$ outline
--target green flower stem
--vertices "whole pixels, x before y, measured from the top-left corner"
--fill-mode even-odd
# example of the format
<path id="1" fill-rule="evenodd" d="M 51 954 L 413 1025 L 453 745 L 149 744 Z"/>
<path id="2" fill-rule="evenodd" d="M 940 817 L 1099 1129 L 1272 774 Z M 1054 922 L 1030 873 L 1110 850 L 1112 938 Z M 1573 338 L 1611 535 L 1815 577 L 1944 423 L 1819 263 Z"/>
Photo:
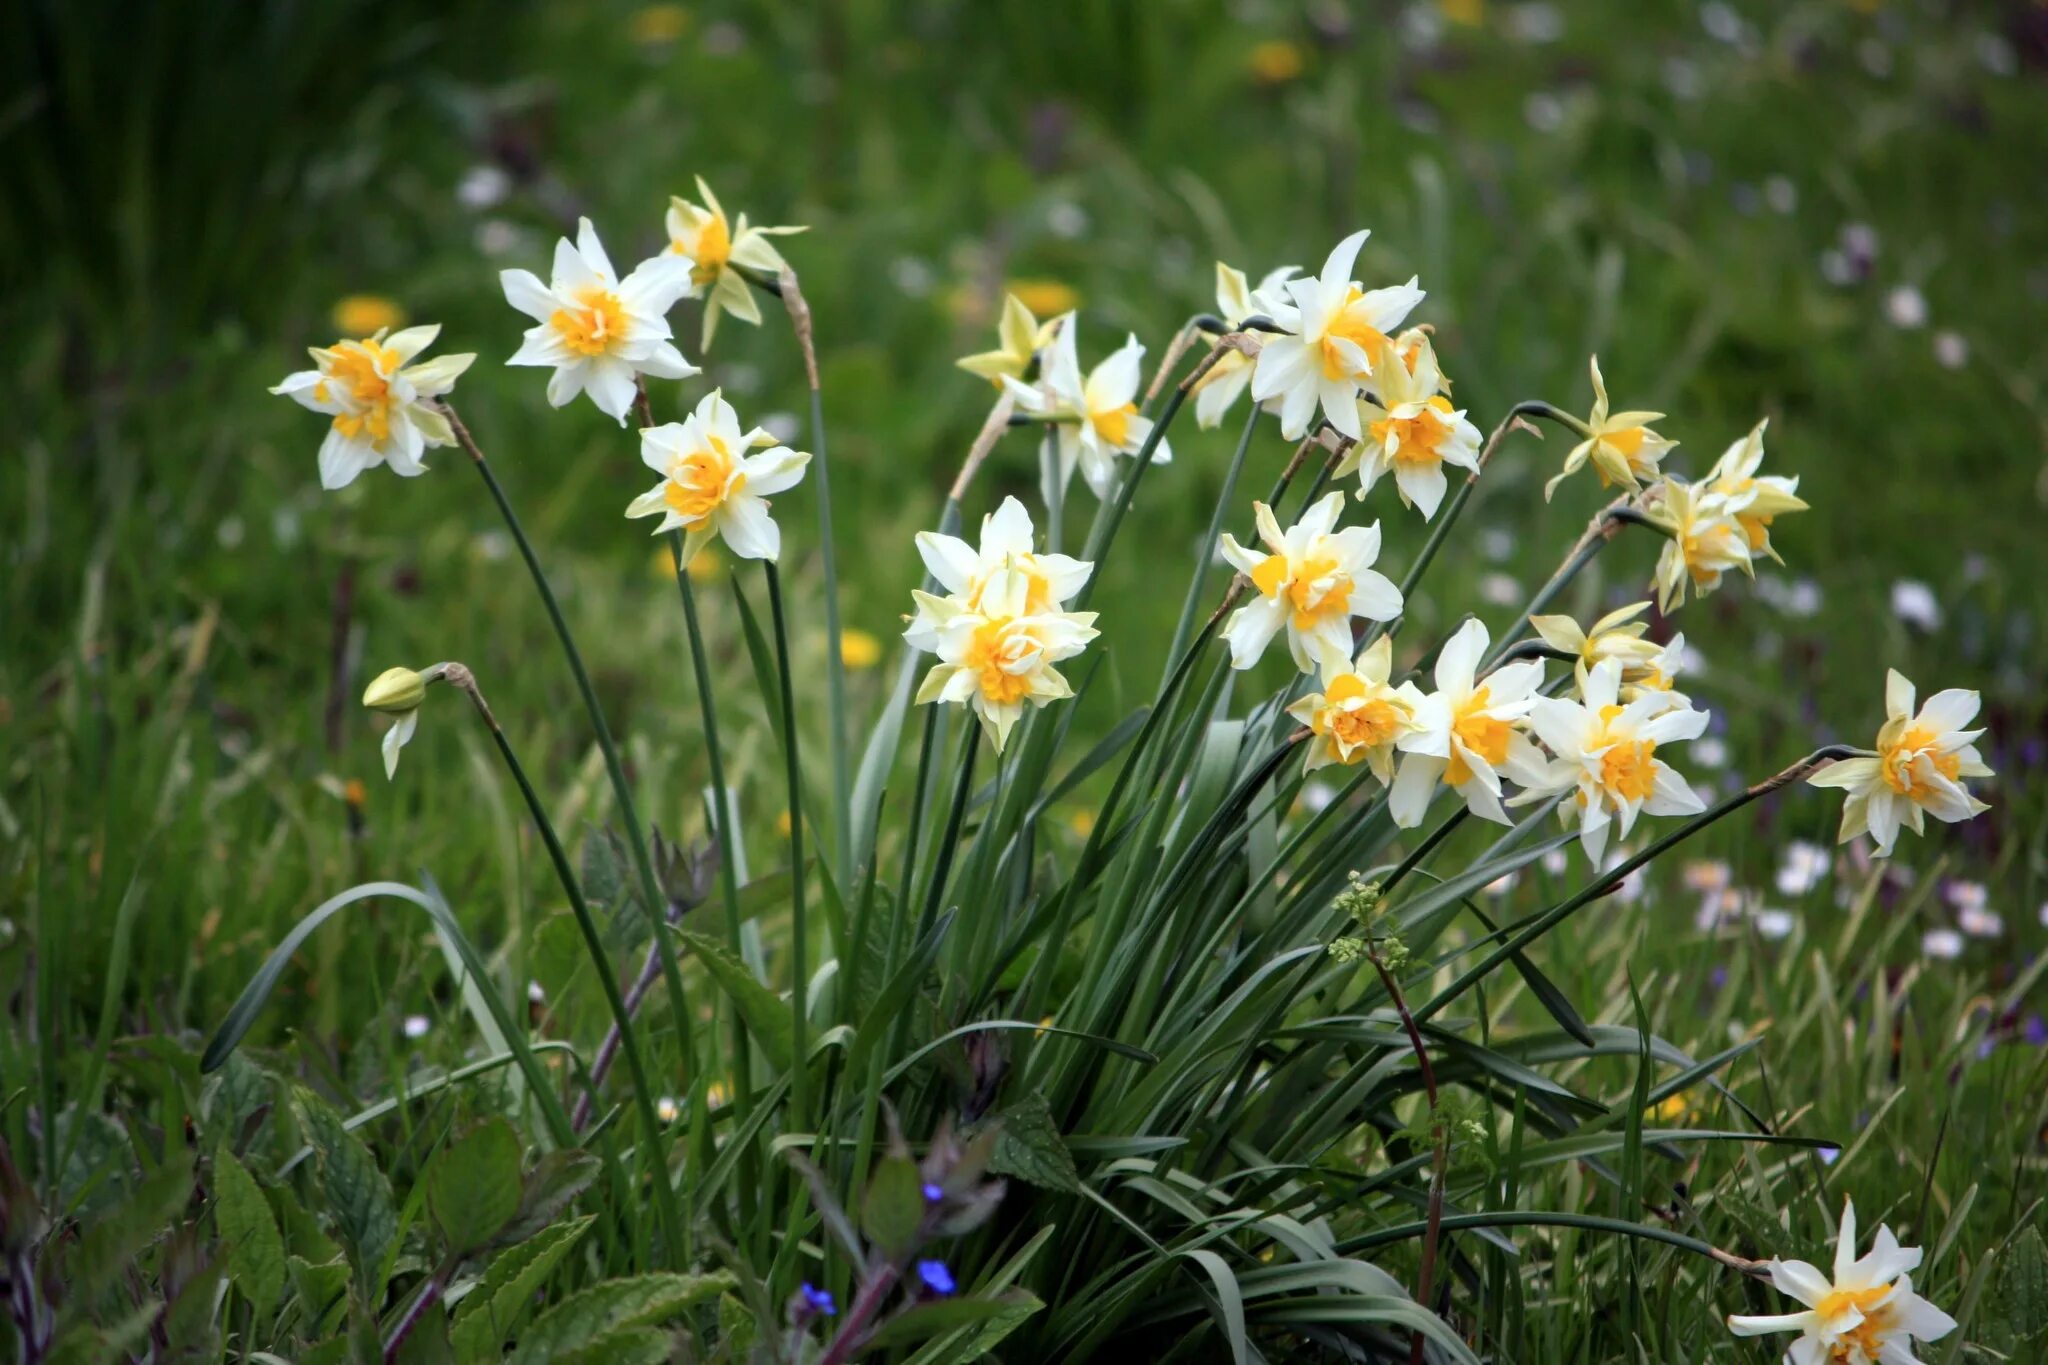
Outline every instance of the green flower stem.
<path id="1" fill-rule="evenodd" d="M 1715 805 L 1596 878 L 1588 887 L 1556 906 L 1523 921 L 1496 949 L 1465 971 L 1416 1012 L 1417 1022 L 1426 1022 L 1466 990 L 1586 904 L 1608 893 L 1629 875 L 1700 830 L 1761 797 L 1797 781 L 1830 762 L 1865 752 L 1844 744 L 1823 747 L 1771 777 Z"/>
<path id="2" fill-rule="evenodd" d="M 660 952 L 663 977 L 686 1066 L 694 1066 L 696 1058 L 691 1020 L 675 950 L 663 925 L 664 896 L 652 863 L 646 834 L 607 721 L 587 669 L 547 577 L 505 493 L 477 443 L 452 406 L 444 401 L 438 404 L 461 448 L 468 454 L 485 483 L 522 556 L 557 635 L 593 727 L 624 822 L 640 886 L 641 898 Z M 599 974 L 608 976 L 611 968 L 600 959 Z M 674 1207 L 672 1190 L 664 1198 L 665 1206 Z"/>
<path id="3" fill-rule="evenodd" d="M 806 893 L 804 872 L 802 777 L 795 718 L 792 663 L 789 650 L 785 607 L 778 569 L 772 560 L 765 563 L 780 678 L 780 700 L 790 821 L 788 841 L 791 877 L 791 1123 L 794 1131 L 807 1131 L 810 1111 L 808 1072 L 808 954 Z"/>
<path id="4" fill-rule="evenodd" d="M 579 927 L 619 1035 L 633 1087 L 635 1105 L 647 1142 L 646 1163 L 654 1168 L 657 1212 L 668 1247 L 681 1250 L 683 1264 L 691 1259 L 690 1245 L 675 1190 L 666 1173 L 665 1134 L 654 1107 L 652 1085 L 628 1004 L 623 997 L 599 931 L 566 854 L 536 790 L 484 698 L 470 670 L 459 664 L 448 664 L 442 676 L 446 682 L 468 695 L 489 731 L 532 816 Z M 660 938 L 665 931 L 657 924 L 655 935 Z"/>
<path id="5" fill-rule="evenodd" d="M 1559 567 L 1523 608 L 1512 627 L 1508 629 L 1478 669 L 1481 675 L 1494 669 L 1530 632 L 1529 619 L 1545 610 L 1576 576 L 1633 518 L 1627 516 L 1632 495 L 1623 494 L 1598 512 Z"/>
<path id="6" fill-rule="evenodd" d="M 817 487 L 824 589 L 832 783 L 836 860 L 841 888 L 851 888 L 853 881 L 853 859 L 850 774 L 848 756 L 844 658 L 842 652 L 842 631 L 822 397 L 814 375 L 810 395 L 813 453 Z"/>
<path id="7" fill-rule="evenodd" d="M 1405 602 L 1435 557 L 1467 504 L 1479 479 L 1505 437 L 1521 418 L 1534 416 L 1575 427 L 1574 419 L 1546 402 L 1531 400 L 1516 404 L 1491 433 L 1481 451 L 1477 470 L 1470 472 L 1453 494 L 1449 507 L 1443 509 L 1429 537 L 1399 586 Z"/>
<path id="8" fill-rule="evenodd" d="M 736 957 L 743 958 L 743 926 L 737 886 L 736 832 L 731 827 L 732 805 L 729 801 L 718 726 L 714 692 L 694 592 L 683 557 L 684 538 L 680 530 L 672 530 L 670 536 L 698 699 L 713 798 L 712 825 L 719 856 L 719 884 L 725 913 L 728 943 Z M 730 1009 L 733 1053 L 730 1089 L 739 1126 L 744 1126 L 753 1106 L 749 1035 L 743 1015 L 736 1009 Z M 751 1191 L 758 1174 L 752 1155 L 743 1159 L 743 1187 Z"/>

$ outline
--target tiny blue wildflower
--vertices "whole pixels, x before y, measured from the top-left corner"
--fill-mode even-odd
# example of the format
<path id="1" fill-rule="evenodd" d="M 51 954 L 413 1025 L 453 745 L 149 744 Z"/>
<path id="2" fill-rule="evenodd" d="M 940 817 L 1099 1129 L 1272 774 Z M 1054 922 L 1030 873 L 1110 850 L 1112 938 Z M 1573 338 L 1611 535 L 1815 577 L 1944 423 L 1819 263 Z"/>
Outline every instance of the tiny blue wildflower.
<path id="1" fill-rule="evenodd" d="M 943 1296 L 953 1295 L 957 1288 L 953 1275 L 942 1260 L 920 1260 L 916 1267 L 918 1277 L 926 1289 L 936 1295 Z"/>
<path id="2" fill-rule="evenodd" d="M 925 1182 L 922 1187 L 922 1194 L 926 1202 L 936 1204 L 944 1198 L 944 1190 L 941 1185 L 931 1182 Z"/>
<path id="3" fill-rule="evenodd" d="M 837 1311 L 836 1302 L 831 1293 L 816 1288 L 808 1282 L 803 1282 L 800 1287 L 802 1297 L 812 1310 L 824 1316 L 836 1316 Z"/>

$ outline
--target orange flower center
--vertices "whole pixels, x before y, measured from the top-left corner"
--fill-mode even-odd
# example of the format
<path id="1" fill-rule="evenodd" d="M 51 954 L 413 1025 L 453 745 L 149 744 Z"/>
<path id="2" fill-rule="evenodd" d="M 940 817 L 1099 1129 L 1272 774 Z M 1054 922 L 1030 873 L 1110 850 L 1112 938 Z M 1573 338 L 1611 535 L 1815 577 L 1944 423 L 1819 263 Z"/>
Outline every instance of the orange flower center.
<path id="1" fill-rule="evenodd" d="M 1490 704 L 1490 688 L 1480 686 L 1459 705 L 1454 714 L 1452 731 L 1458 743 L 1494 768 L 1506 761 L 1513 728 L 1509 723 L 1484 713 Z M 1457 745 L 1453 744 L 1444 780 L 1452 786 L 1459 786 L 1472 779 L 1473 772 Z"/>
<path id="2" fill-rule="evenodd" d="M 1114 447 L 1121 448 L 1128 446 L 1131 423 L 1138 413 L 1135 402 L 1118 407 L 1091 411 L 1089 415 L 1092 424 L 1105 441 Z"/>
<path id="3" fill-rule="evenodd" d="M 693 282 L 700 286 L 714 282 L 723 271 L 730 258 L 732 246 L 729 227 L 722 214 L 714 214 L 703 224 L 693 248 L 679 239 L 671 244 L 676 253 L 690 255 L 695 263 L 692 272 Z"/>
<path id="4" fill-rule="evenodd" d="M 1283 589 L 1293 608 L 1292 625 L 1298 631 L 1312 630 L 1321 619 L 1331 615 L 1348 615 L 1348 602 L 1352 584 L 1348 575 L 1339 575 L 1335 558 L 1321 557 L 1306 560 L 1291 577 L 1287 556 L 1273 553 L 1262 561 L 1252 575 L 1255 586 L 1266 596 L 1277 596 Z M 1334 576 L 1334 581 L 1316 597 L 1318 581 Z"/>
<path id="5" fill-rule="evenodd" d="M 1346 340 L 1364 351 L 1368 368 L 1389 340 L 1368 322 L 1356 306 L 1363 297 L 1362 291 L 1354 284 L 1341 310 L 1329 321 L 1321 341 L 1321 364 L 1325 377 L 1335 380 L 1353 378 L 1365 371 L 1355 367 L 1337 342 Z"/>
<path id="6" fill-rule="evenodd" d="M 1393 460 L 1406 464 L 1423 465 L 1438 463 L 1442 458 L 1437 446 L 1449 435 L 1451 429 L 1441 416 L 1452 411 L 1449 401 L 1440 395 L 1431 397 L 1424 409 L 1411 418 L 1388 418 L 1370 423 L 1370 437 L 1383 450 L 1391 437 L 1394 444 Z"/>
<path id="7" fill-rule="evenodd" d="M 964 666 L 974 671 L 984 698 L 999 705 L 1019 702 L 1030 692 L 1028 674 L 1010 671 L 1010 667 L 1026 659 L 1034 645 L 1028 634 L 1011 631 L 1015 621 L 1004 619 L 986 623 L 976 629 L 963 660 Z"/>
<path id="8" fill-rule="evenodd" d="M 1960 760 L 1956 754 L 1933 751 L 1936 736 L 1920 726 L 1908 727 L 1894 742 L 1880 747 L 1881 770 L 1884 783 L 1896 794 L 1916 799 L 1925 793 L 1931 785 L 1920 771 L 1919 762 L 1924 757 L 1935 771 L 1952 782 L 1959 779 Z"/>
<path id="9" fill-rule="evenodd" d="M 325 377 L 315 387 L 316 399 L 327 400 L 330 384 L 340 384 L 354 402 L 365 405 L 364 412 L 335 415 L 332 425 L 351 441 L 367 433 L 373 445 L 380 446 L 390 438 L 390 382 L 385 371 L 398 369 L 397 356 L 374 339 L 339 343 Z"/>
<path id="10" fill-rule="evenodd" d="M 745 487 L 745 475 L 737 470 L 729 448 L 722 438 L 709 437 L 708 446 L 690 452 L 672 462 L 668 471 L 669 482 L 663 491 L 663 502 L 684 519 L 686 528 L 696 529 L 729 497 Z"/>
<path id="11" fill-rule="evenodd" d="M 626 326 L 625 308 L 617 295 L 597 285 L 586 285 L 575 291 L 576 306 L 555 310 L 549 321 L 569 349 L 583 356 L 604 355 L 619 338 Z"/>

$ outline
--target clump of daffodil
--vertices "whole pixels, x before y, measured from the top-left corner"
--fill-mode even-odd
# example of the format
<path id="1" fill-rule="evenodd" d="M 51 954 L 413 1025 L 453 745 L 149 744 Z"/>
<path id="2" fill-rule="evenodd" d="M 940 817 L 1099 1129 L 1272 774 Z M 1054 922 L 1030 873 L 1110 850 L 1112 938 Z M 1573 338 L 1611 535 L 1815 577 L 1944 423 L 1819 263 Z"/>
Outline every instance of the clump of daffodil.
<path id="1" fill-rule="evenodd" d="M 1305 763 L 1307 772 L 1333 763 L 1348 766 L 1364 762 L 1383 784 L 1392 783 L 1395 743 L 1414 727 L 1416 711 L 1424 697 L 1412 682 L 1389 685 L 1392 638 L 1383 634 L 1352 660 L 1335 653 L 1323 660 L 1320 671 L 1321 691 L 1308 694 L 1289 706 L 1287 713 L 1308 726 L 1313 735 Z"/>
<path id="2" fill-rule="evenodd" d="M 442 679 L 446 666 L 437 665 L 422 672 L 402 667 L 386 670 L 370 683 L 362 698 L 364 707 L 392 716 L 393 722 L 382 739 L 382 751 L 388 780 L 393 779 L 401 750 L 412 738 L 417 728 L 419 710 L 424 700 L 427 686 Z"/>
<path id="3" fill-rule="evenodd" d="M 1576 824 L 1586 855 L 1599 868 L 1612 831 L 1625 838 L 1639 816 L 1697 814 L 1706 808 L 1702 800 L 1676 771 L 1655 755 L 1660 745 L 1697 738 L 1704 730 L 1709 718 L 1670 693 L 1647 692 L 1624 704 L 1620 699 L 1622 662 L 1611 657 L 1594 666 L 1587 677 L 1581 699 L 1537 698 L 1530 712 L 1530 725 L 1555 757 L 1544 773 L 1529 783 L 1523 801 L 1560 791 L 1572 793 L 1557 809 L 1567 825 Z"/>
<path id="4" fill-rule="evenodd" d="M 1319 409 L 1333 428 L 1356 441 L 1364 436 L 1357 400 L 1359 386 L 1372 377 L 1393 332 L 1425 295 L 1413 278 L 1404 285 L 1366 291 L 1350 277 L 1357 255 L 1369 233 L 1361 230 L 1344 239 L 1330 254 L 1319 277 L 1286 281 L 1287 302 L 1277 304 L 1269 319 L 1283 330 L 1265 340 L 1259 352 L 1251 385 L 1252 398 L 1261 403 L 1278 400 L 1284 437 L 1299 440 Z"/>
<path id="5" fill-rule="evenodd" d="M 751 270 L 774 279 L 787 265 L 770 237 L 804 232 L 805 226 L 751 226 L 744 212 L 731 221 L 701 175 L 695 180 L 702 204 L 673 195 L 665 220 L 672 254 L 688 260 L 693 292 L 701 292 L 705 300 L 700 347 L 708 353 L 721 312 L 729 312 L 742 321 L 758 325 L 762 315 L 742 270 Z"/>
<path id="6" fill-rule="evenodd" d="M 1413 727 L 1396 744 L 1404 756 L 1389 795 L 1389 813 L 1400 828 L 1419 826 L 1440 784 L 1453 788 L 1473 814 L 1500 823 L 1511 823 L 1503 805 L 1503 776 L 1525 787 L 1539 781 L 1546 771 L 1545 758 L 1523 730 L 1543 682 L 1543 666 L 1537 659 L 1507 663 L 1480 680 L 1476 673 L 1490 640 L 1483 624 L 1470 619 L 1441 647 L 1434 669 L 1435 692 L 1426 695 L 1415 711 Z"/>
<path id="7" fill-rule="evenodd" d="M 1216 263 L 1216 303 L 1219 316 L 1233 331 L 1253 317 L 1270 317 L 1275 310 L 1285 306 L 1284 284 L 1299 268 L 1287 265 L 1269 272 L 1254 289 L 1242 272 L 1220 261 Z M 1193 388 L 1197 425 L 1203 429 L 1214 429 L 1249 385 L 1254 362 L 1240 350 L 1224 350 Z"/>
<path id="8" fill-rule="evenodd" d="M 1030 574 L 1019 566 L 1003 569 L 985 584 L 973 608 L 957 597 L 939 598 L 919 593 L 920 616 L 927 620 L 938 658 L 916 693 L 917 703 L 941 702 L 965 704 L 974 711 L 999 754 L 1025 711 L 1072 695 L 1070 684 L 1054 665 L 1080 654 L 1097 635 L 1093 612 L 1030 611 Z"/>
<path id="9" fill-rule="evenodd" d="M 641 432 L 642 461 L 663 476 L 661 482 L 627 506 L 626 517 L 663 516 L 654 533 L 683 529 L 685 568 L 714 537 L 721 538 L 737 557 L 773 561 L 779 556 L 780 533 L 769 512 L 767 497 L 796 485 L 812 456 L 785 448 L 763 427 L 742 433 L 735 411 L 716 389 L 704 398 L 685 421 L 647 428 Z"/>
<path id="10" fill-rule="evenodd" d="M 508 365 L 552 367 L 546 394 L 553 407 L 564 407 L 585 391 L 600 410 L 623 425 L 637 393 L 637 375 L 679 380 L 699 372 L 672 343 L 666 313 L 691 289 L 690 261 L 665 254 L 652 257 L 620 279 L 589 220 L 580 219 L 576 241 L 558 240 L 548 284 L 526 269 L 506 269 L 500 276 L 507 303 L 536 320 Z"/>
<path id="11" fill-rule="evenodd" d="M 1022 615 L 1033 616 L 1059 612 L 1089 579 L 1094 565 L 1066 555 L 1035 552 L 1035 530 L 1028 511 L 1016 497 L 1006 497 L 995 513 L 983 517 L 978 548 L 957 537 L 934 532 L 920 532 L 915 539 L 919 553 L 934 580 L 945 590 L 945 598 L 914 591 L 918 609 L 904 636 L 913 647 L 930 653 L 938 650 L 939 608 L 980 611 L 991 584 L 1010 572 L 1022 574 L 1026 591 Z"/>
<path id="12" fill-rule="evenodd" d="M 1284 631 L 1295 666 L 1304 673 L 1317 671 L 1321 659 L 1350 656 L 1353 618 L 1386 623 L 1401 614 L 1403 603 L 1399 588 L 1372 568 L 1381 547 L 1380 526 L 1335 528 L 1346 501 L 1344 493 L 1332 492 L 1307 509 L 1294 526 L 1283 531 L 1268 504 L 1254 502 L 1255 518 L 1264 553 L 1243 546 L 1228 532 L 1220 538 L 1223 557 L 1248 577 L 1259 596 L 1234 612 L 1222 633 L 1235 669 L 1253 668 L 1273 638 Z"/>
<path id="13" fill-rule="evenodd" d="M 1071 312 L 1056 321 L 1057 334 L 1044 360 L 1042 383 L 1033 387 L 1006 375 L 1002 381 L 1026 411 L 1047 417 L 1056 429 L 1059 480 L 1063 489 L 1077 468 L 1096 497 L 1107 498 L 1116 486 L 1116 455 L 1136 455 L 1153 431 L 1154 421 L 1138 413 L 1137 398 L 1141 380 L 1140 363 L 1146 350 L 1134 335 L 1083 377 L 1078 360 L 1075 318 Z M 1162 439 L 1152 448 L 1151 463 L 1164 464 L 1171 460 L 1170 444 Z"/>
<path id="14" fill-rule="evenodd" d="M 1013 292 L 1005 295 L 1002 315 L 998 327 L 999 346 L 993 350 L 961 357 L 955 362 L 958 367 L 988 380 L 1000 389 L 1005 378 L 1023 380 L 1041 353 L 1051 342 L 1062 321 L 1056 317 L 1041 323 L 1030 308 Z"/>
<path id="15" fill-rule="evenodd" d="M 1631 410 L 1612 414 L 1597 356 L 1588 363 L 1596 400 L 1586 420 L 1584 438 L 1568 453 L 1562 470 L 1545 485 L 1546 502 L 1560 483 L 1591 460 L 1603 487 L 1617 485 L 1636 490 L 1659 475 L 1661 460 L 1677 443 L 1659 435 L 1648 425 L 1663 418 L 1663 413 Z"/>
<path id="16" fill-rule="evenodd" d="M 1446 464 L 1478 473 L 1481 435 L 1462 410 L 1452 408 L 1428 336 L 1418 334 L 1406 352 L 1389 343 L 1388 360 L 1374 373 L 1371 392 L 1358 399 L 1359 419 L 1365 436 L 1347 452 L 1335 475 L 1339 478 L 1356 470 L 1360 481 L 1358 495 L 1362 500 L 1381 476 L 1391 474 L 1404 505 L 1419 508 L 1427 521 L 1433 517 L 1448 487 Z"/>
<path id="17" fill-rule="evenodd" d="M 1753 555 L 1762 555 L 1781 562 L 1770 542 L 1769 529 L 1776 517 L 1806 510 L 1809 505 L 1797 496 L 1798 477 L 1758 475 L 1764 455 L 1763 438 L 1769 419 L 1763 419 L 1743 437 L 1732 443 L 1701 482 L 1701 487 L 1723 499 L 1744 532 Z"/>
<path id="18" fill-rule="evenodd" d="M 1870 1253 L 1857 1257 L 1857 1222 L 1853 1203 L 1845 1198 L 1832 1274 L 1825 1274 L 1809 1263 L 1772 1258 L 1769 1267 L 1773 1285 L 1806 1307 L 1797 1313 L 1761 1316 L 1734 1315 L 1727 1322 L 1738 1337 L 1791 1332 L 1800 1334 L 1785 1356 L 1796 1365 L 1912 1365 L 1915 1344 L 1936 1341 L 1957 1328 L 1956 1320 L 1914 1292 L 1909 1272 L 1920 1267 L 1922 1250 L 1902 1247 L 1888 1226 L 1881 1226 Z"/>
<path id="19" fill-rule="evenodd" d="M 1667 477 L 1650 490 L 1645 505 L 1645 520 L 1668 536 L 1655 570 L 1659 610 L 1668 614 L 1684 603 L 1689 586 L 1696 597 L 1717 589 L 1725 573 L 1733 569 L 1754 576 L 1753 556 L 1748 535 L 1727 500 L 1702 486 Z"/>
<path id="20" fill-rule="evenodd" d="M 455 443 L 449 423 L 432 401 L 448 393 L 475 359 L 473 354 L 450 355 L 415 364 L 414 359 L 438 338 L 439 325 L 423 325 L 388 335 L 381 330 L 359 340 L 342 340 L 329 347 L 309 348 L 316 368 L 291 374 L 269 392 L 289 396 L 306 408 L 330 416 L 330 428 L 318 455 L 322 487 L 331 490 L 346 486 L 366 469 L 382 464 L 405 478 L 425 473 L 424 450 Z"/>
<path id="21" fill-rule="evenodd" d="M 1968 820 L 1989 807 L 1969 792 L 1965 779 L 1993 776 L 1973 743 L 1983 730 L 1968 728 L 1981 706 L 1978 692 L 1952 688 L 1937 693 L 1915 710 L 1916 688 L 1897 670 L 1888 670 L 1886 688 L 1887 721 L 1877 736 L 1875 752 L 1839 760 L 1809 776 L 1811 786 L 1843 789 L 1847 796 L 1838 838 L 1844 842 L 1866 831 L 1874 838 L 1879 856 L 1890 856 L 1901 827 L 1923 834 L 1923 815 L 1930 814 L 1947 824 Z"/>

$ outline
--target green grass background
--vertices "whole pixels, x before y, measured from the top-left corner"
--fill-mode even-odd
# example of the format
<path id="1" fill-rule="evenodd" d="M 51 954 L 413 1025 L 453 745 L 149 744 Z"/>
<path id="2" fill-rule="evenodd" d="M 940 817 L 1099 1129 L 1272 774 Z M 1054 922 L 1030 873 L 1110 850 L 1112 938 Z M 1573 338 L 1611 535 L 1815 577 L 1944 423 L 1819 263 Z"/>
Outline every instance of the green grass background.
<path id="1" fill-rule="evenodd" d="M 1619 406 L 1661 408 L 1691 472 L 1767 415 L 1771 471 L 1797 473 L 1814 511 L 1781 525 L 1782 580 L 1811 579 L 1820 613 L 1787 615 L 1740 582 L 1677 618 L 1708 661 L 1696 694 L 1725 719 L 1731 772 L 1754 781 L 1824 740 L 1864 741 L 1882 718 L 1882 668 L 1985 693 L 1994 813 L 1900 849 L 1917 882 L 1845 911 L 1849 876 L 1789 898 L 1770 885 L 1784 843 L 1833 836 L 1834 800 L 1795 791 L 1702 841 L 1798 922 L 1790 939 L 1700 934 L 1674 874 L 1546 946 L 1558 979 L 1590 1015 L 1626 1022 L 1632 975 L 1664 1036 L 1705 1047 L 1769 1026 L 1740 1089 L 1782 1123 L 1853 1144 L 1845 1161 L 1791 1174 L 1716 1155 L 1695 1179 L 1771 1218 L 1786 1189 L 1857 1199 L 1927 1242 L 1956 1229 L 1929 1279 L 1955 1303 L 1980 1250 L 2016 1228 L 2043 1190 L 2044 1049 L 2005 1039 L 2044 1000 L 2027 969 L 2044 947 L 2040 587 L 2048 400 L 2048 13 L 2037 4 L 1404 4 L 843 4 L 274 7 L 256 13 L 27 4 L 10 11 L 0 227 L 8 452 L 0 465 L 0 976 L 9 985 L 8 1090 L 42 1064 L 74 1069 L 96 1033 L 203 1033 L 289 922 L 347 883 L 429 867 L 512 974 L 564 980 L 534 925 L 555 897 L 513 794 L 451 706 L 429 714 L 395 784 L 385 784 L 360 685 L 389 664 L 467 661 L 540 772 L 564 830 L 605 818 L 608 794 L 524 575 L 455 451 L 415 483 L 374 471 L 339 496 L 317 490 L 318 420 L 263 391 L 333 333 L 329 309 L 348 293 L 384 294 L 480 359 L 455 396 L 544 548 L 661 826 L 691 831 L 702 772 L 680 619 L 648 538 L 618 514 L 645 482 L 632 439 L 586 406 L 549 410 L 537 374 L 503 368 L 523 324 L 497 293 L 497 269 L 542 266 L 554 237 L 587 212 L 622 263 L 657 249 L 665 200 L 704 174 L 730 209 L 812 230 L 786 244 L 818 317 L 848 624 L 892 641 L 919 571 L 909 537 L 929 524 L 991 394 L 950 361 L 988 344 L 1005 282 L 1058 281 L 1079 295 L 1084 362 L 1135 330 L 1157 353 L 1182 317 L 1210 306 L 1212 263 L 1314 266 L 1344 232 L 1370 225 L 1365 278 L 1421 277 L 1440 355 L 1481 426 L 1524 397 L 1584 410 L 1595 349 Z M 460 1047 L 461 1017 L 435 952 L 405 924 L 324 937 L 265 1025 L 349 1088 Z M 1093 705 L 1106 721 L 1148 690 L 1234 434 L 1188 430 L 1144 493 L 1099 597 L 1111 685 Z M 1563 442 L 1511 439 L 1415 614 L 1433 628 L 1474 610 L 1496 628 L 1547 571 L 1597 503 L 1585 482 L 1539 497 Z M 705 360 L 686 304 L 677 335 L 750 420 L 802 411 L 802 373 L 784 327 L 727 324 Z M 748 830 L 771 862 L 778 765 L 727 602 L 709 609 Z M 1951 923 L 1938 878 L 1984 881 L 2007 929 L 1951 963 L 1922 956 L 1922 931 Z M 809 501 L 785 504 L 800 651 L 822 655 Z M 1625 535 L 1571 597 L 1581 613 L 1631 597 L 1655 547 Z M 1035 485 L 1035 451 L 1012 437 L 978 483 L 968 516 Z M 1559 1349 L 1565 1352 L 1614 1287 L 1560 1286 Z M 1875 230 L 1876 255 L 1845 284 L 1823 270 L 1850 223 Z M 1896 581 L 1927 582 L 1944 610 L 1933 631 L 1894 616 Z M 1414 553 L 1423 524 L 1379 497 L 1391 563 Z M 509 178 L 502 203 L 467 207 L 456 189 L 480 165 Z M 855 719 L 872 715 L 886 669 L 853 675 Z M 1824 1233 L 1812 1202 L 1784 1215 L 1816 1256 Z M 1269 435 L 1246 476 L 1262 489 L 1287 453 Z M 1896 325 L 1899 288 L 1925 300 L 1924 325 Z M 1706 1350 L 1681 1313 L 1648 1331 Z M 416 1044 L 396 1024 L 419 1011 L 440 1025 Z M 1968 358 L 1941 364 L 1935 333 L 1954 332 Z M 341 797 L 351 778 L 368 784 L 359 821 Z M 1530 908 L 1545 888 L 1532 876 L 1505 903 Z M 822 727 L 822 687 L 799 722 Z"/>

